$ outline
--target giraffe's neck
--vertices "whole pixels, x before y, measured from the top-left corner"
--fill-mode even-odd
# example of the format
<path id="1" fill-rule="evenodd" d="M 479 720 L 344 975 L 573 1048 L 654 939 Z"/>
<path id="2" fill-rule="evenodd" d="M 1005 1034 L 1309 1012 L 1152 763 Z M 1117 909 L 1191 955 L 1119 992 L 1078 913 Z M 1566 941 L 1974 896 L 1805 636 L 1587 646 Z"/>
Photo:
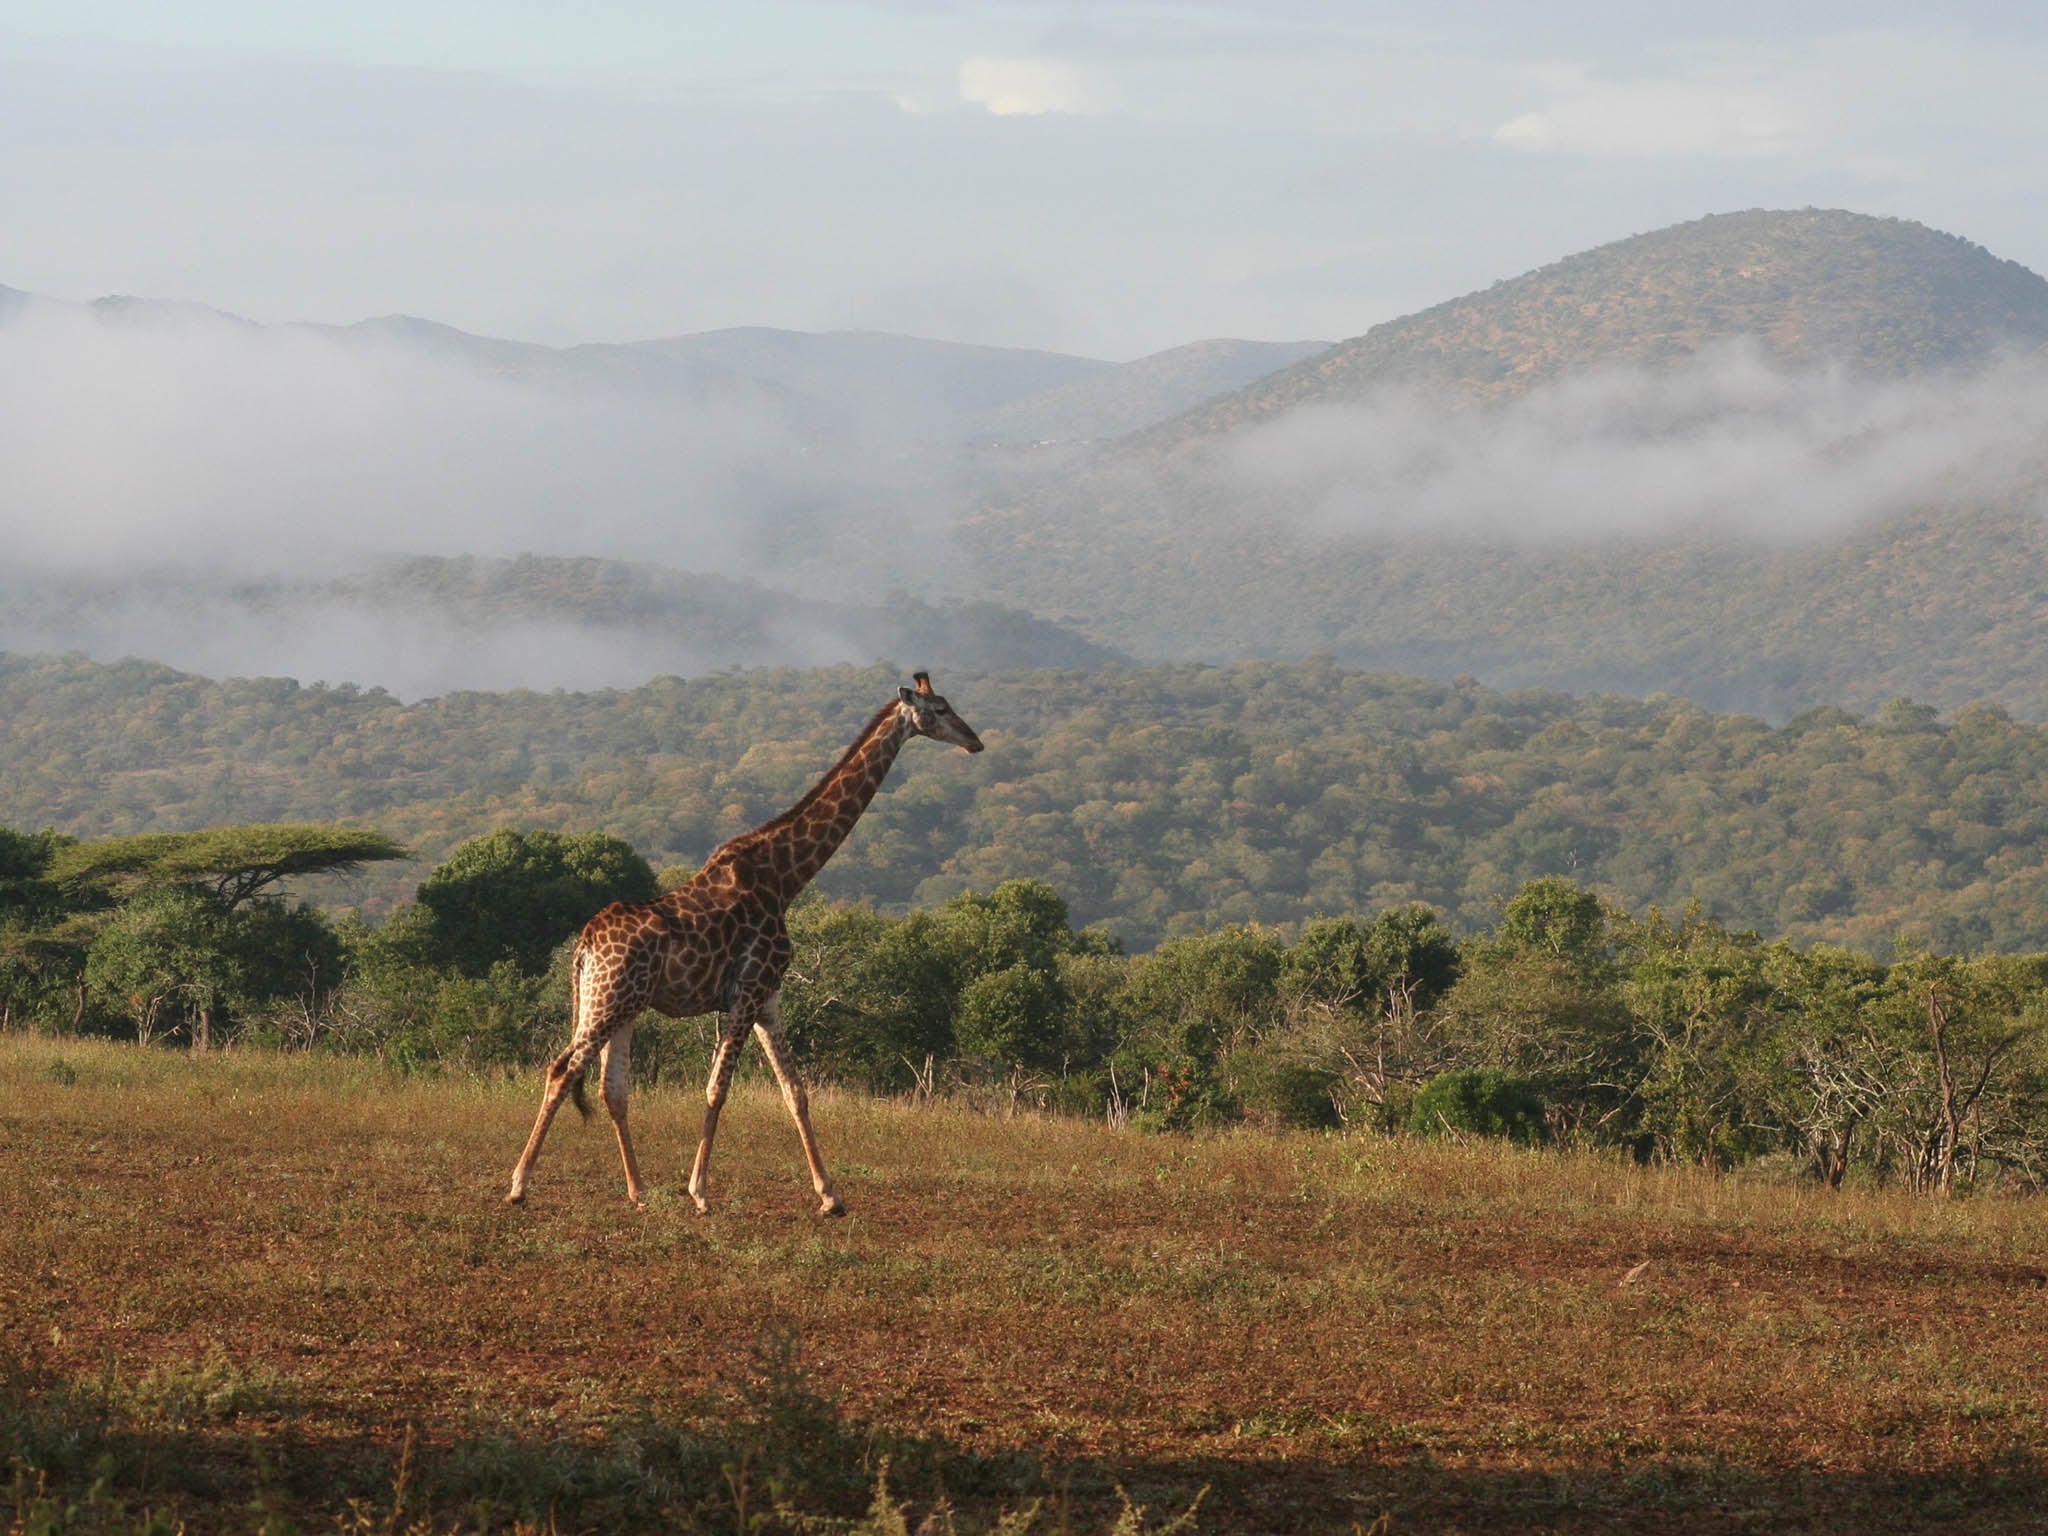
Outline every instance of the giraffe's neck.
<path id="1" fill-rule="evenodd" d="M 788 811 L 755 832 L 768 856 L 761 871 L 773 886 L 780 905 L 786 907 L 818 873 L 851 832 L 882 784 L 911 729 L 901 709 L 893 704 L 879 712 L 836 765 Z"/>

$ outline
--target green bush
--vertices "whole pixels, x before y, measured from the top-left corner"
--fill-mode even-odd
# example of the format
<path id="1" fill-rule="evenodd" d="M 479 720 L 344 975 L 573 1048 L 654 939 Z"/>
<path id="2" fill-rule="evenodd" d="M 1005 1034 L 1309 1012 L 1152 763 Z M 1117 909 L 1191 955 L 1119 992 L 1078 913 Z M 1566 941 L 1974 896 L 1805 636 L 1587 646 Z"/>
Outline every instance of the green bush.
<path id="1" fill-rule="evenodd" d="M 1542 1140 L 1545 1133 L 1544 1105 L 1528 1079 L 1495 1070 L 1452 1070 L 1432 1078 L 1417 1094 L 1410 1113 L 1409 1127 L 1417 1133 L 1431 1136 L 1457 1132 L 1503 1138 L 1526 1145 Z"/>

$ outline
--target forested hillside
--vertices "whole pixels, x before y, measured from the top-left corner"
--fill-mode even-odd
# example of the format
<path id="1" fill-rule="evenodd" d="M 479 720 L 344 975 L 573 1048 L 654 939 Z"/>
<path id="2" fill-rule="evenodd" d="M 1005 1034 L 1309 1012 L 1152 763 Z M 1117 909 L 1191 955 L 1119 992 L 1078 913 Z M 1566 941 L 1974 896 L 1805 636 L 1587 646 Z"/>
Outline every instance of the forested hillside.
<path id="1" fill-rule="evenodd" d="M 1901 933 L 1950 949 L 2048 949 L 2048 733 L 1983 707 L 1949 716 L 1901 701 L 1869 717 L 1814 710 L 1780 728 L 1676 699 L 1576 698 L 1357 673 L 1315 662 L 937 677 L 990 748 L 976 759 L 915 743 L 820 887 L 898 909 L 1026 875 L 1053 883 L 1081 923 L 1107 922 L 1135 947 L 1223 921 L 1288 922 L 1421 900 L 1476 931 L 1526 879 L 1565 873 L 1632 910 L 1700 901 L 1717 919 L 1802 941 L 1837 940 L 1882 954 Z M 406 705 L 385 694 L 261 680 L 214 682 L 143 663 L 0 659 L 0 825 L 86 836 L 245 822 L 338 819 L 379 828 L 434 861 L 464 838 L 503 824 L 616 834 L 659 865 L 693 865 L 721 840 L 783 808 L 827 765 L 901 678 L 880 668 L 760 672 L 658 682 L 629 692 L 462 694 Z M 416 884 L 426 864 L 385 865 L 321 896 L 385 911 Z"/>
<path id="2" fill-rule="evenodd" d="M 1434 538 L 1415 533 L 1349 542 L 1308 537 L 1287 528 L 1134 506 L 1111 495 L 1091 514 L 1119 530 L 1113 539 L 1082 518 L 1032 521 L 1027 535 L 997 516 L 967 536 L 995 547 L 1028 537 L 1032 564 L 1007 561 L 1006 599 L 1064 613 L 1088 634 L 1137 656 L 1331 655 L 1348 665 L 1449 678 L 1467 672 L 1496 686 L 1681 693 L 1711 706 L 1784 719 L 1815 706 L 1870 711 L 1903 694 L 1950 710 L 1988 699 L 2029 720 L 2048 719 L 2048 605 L 2041 600 L 2048 563 L 2048 523 L 2023 495 L 1991 509 L 1929 509 L 1808 541 L 1716 537 L 1703 530 L 1659 541 L 1624 538 L 1531 546 L 1504 533 Z"/>

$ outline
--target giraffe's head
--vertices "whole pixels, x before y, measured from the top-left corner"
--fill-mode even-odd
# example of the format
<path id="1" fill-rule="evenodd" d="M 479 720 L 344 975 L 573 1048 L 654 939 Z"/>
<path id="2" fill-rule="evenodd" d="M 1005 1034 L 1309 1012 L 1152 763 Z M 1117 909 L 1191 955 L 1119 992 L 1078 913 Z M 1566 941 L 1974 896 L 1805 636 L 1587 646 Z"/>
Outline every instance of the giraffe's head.
<path id="1" fill-rule="evenodd" d="M 972 728 L 953 711 L 947 701 L 933 690 L 928 673 L 920 671 L 914 674 L 915 687 L 899 688 L 899 710 L 916 733 L 957 746 L 971 753 L 983 751 L 983 744 Z"/>

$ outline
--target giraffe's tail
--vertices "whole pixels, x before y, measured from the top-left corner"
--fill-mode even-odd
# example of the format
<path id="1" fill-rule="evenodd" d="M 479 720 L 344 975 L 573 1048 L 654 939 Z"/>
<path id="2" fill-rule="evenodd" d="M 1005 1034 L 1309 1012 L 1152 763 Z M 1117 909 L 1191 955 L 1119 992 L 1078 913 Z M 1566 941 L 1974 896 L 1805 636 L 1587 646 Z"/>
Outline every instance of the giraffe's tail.
<path id="1" fill-rule="evenodd" d="M 585 959 L 583 946 L 580 939 L 572 955 L 570 983 L 572 1020 L 571 1046 L 559 1061 L 558 1066 L 574 1062 L 574 1073 L 569 1085 L 569 1094 L 580 1118 L 588 1120 L 592 1112 L 586 1093 L 586 1078 L 590 1055 L 587 1051 L 578 1056 L 578 1046 L 582 1036 L 584 1001 L 582 983 Z"/>

